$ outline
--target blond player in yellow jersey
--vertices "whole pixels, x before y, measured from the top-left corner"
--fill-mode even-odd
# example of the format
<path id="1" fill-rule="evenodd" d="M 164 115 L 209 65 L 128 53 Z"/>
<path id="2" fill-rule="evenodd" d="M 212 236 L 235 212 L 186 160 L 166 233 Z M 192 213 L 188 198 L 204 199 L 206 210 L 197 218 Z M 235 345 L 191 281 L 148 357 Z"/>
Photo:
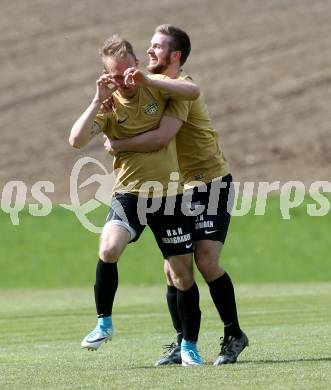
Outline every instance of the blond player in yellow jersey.
<path id="1" fill-rule="evenodd" d="M 158 150 L 167 145 L 176 137 L 178 158 L 180 170 L 185 183 L 188 187 L 192 187 L 194 181 L 199 181 L 200 185 L 193 187 L 192 208 L 204 208 L 194 221 L 194 241 L 195 247 L 194 254 L 197 267 L 208 284 L 212 298 L 224 325 L 224 337 L 221 337 L 221 351 L 214 363 L 215 366 L 236 362 L 238 356 L 248 344 L 248 339 L 246 335 L 240 328 L 238 319 L 233 285 L 229 276 L 219 264 L 219 258 L 227 233 L 230 220 L 230 214 L 232 205 L 230 193 L 232 178 L 226 158 L 219 147 L 217 134 L 212 126 L 206 105 L 201 96 L 197 100 L 180 102 L 174 106 L 169 105 L 158 128 L 135 137 L 124 140 L 112 140 L 106 141 L 105 146 L 107 150 L 116 153 L 127 151 L 145 152 Z M 189 46 L 183 47 L 182 43 L 186 38 L 187 34 L 179 28 L 169 25 L 162 25 L 157 27 L 151 41 L 151 45 L 147 52 L 149 56 L 149 63 L 148 70 L 153 73 L 160 73 L 173 79 L 187 79 L 188 77 L 182 74 L 181 68 L 190 50 Z M 176 303 L 178 291 L 173 282 L 169 267 L 169 262 L 165 259 L 164 268 L 168 286 L 167 297 L 168 306 L 177 335 L 177 343 L 172 343 L 166 355 L 155 364 L 159 365 L 176 364 L 181 363 L 180 346 L 183 331 Z M 179 50 L 182 57 L 174 60 L 171 54 Z M 168 120 L 168 116 L 177 118 L 177 122 Z"/>
<path id="2" fill-rule="evenodd" d="M 168 183 L 172 174 L 178 172 L 175 140 L 155 153 L 122 152 L 114 158 L 114 168 L 119 170 L 117 177 L 110 210 L 100 239 L 99 256 L 96 272 L 96 280 L 94 288 L 98 322 L 94 330 L 83 339 L 81 347 L 96 350 L 103 343 L 111 339 L 113 334 L 112 309 L 118 282 L 117 262 L 128 243 L 138 240 L 147 222 L 153 232 L 161 252 L 169 264 L 172 279 L 178 290 L 178 308 L 184 333 L 181 348 L 182 365 L 200 365 L 202 361 L 196 346 L 200 325 L 199 292 L 193 278 L 193 252 L 192 229 L 190 219 L 181 212 L 181 195 L 175 191 L 168 193 Z M 71 146 L 80 148 L 86 145 L 94 134 L 102 132 L 115 139 L 130 137 L 142 133 L 151 128 L 157 127 L 165 109 L 168 98 L 173 98 L 169 106 L 176 105 L 176 99 L 195 99 L 199 94 L 198 86 L 190 82 L 152 77 L 147 77 L 137 69 L 137 61 L 130 42 L 114 37 L 105 43 L 101 53 L 106 73 L 97 80 L 97 91 L 93 101 L 73 125 L 69 140 Z M 110 97 L 112 101 L 111 111 L 107 114 L 98 114 L 102 102 Z M 156 181 L 158 186 L 152 197 L 150 191 Z M 171 214 L 167 215 L 165 211 L 169 211 L 169 201 L 173 208 Z M 178 120 L 170 117 L 169 122 Z M 142 220 L 141 210 L 146 220 Z M 179 54 L 175 53 L 174 58 Z"/>

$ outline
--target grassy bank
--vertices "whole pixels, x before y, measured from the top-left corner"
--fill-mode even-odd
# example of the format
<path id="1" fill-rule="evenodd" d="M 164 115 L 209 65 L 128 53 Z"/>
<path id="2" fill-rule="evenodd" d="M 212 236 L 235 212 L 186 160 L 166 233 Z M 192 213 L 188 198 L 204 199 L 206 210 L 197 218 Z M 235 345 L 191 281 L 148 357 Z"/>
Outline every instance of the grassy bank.
<path id="1" fill-rule="evenodd" d="M 287 220 L 282 219 L 278 197 L 269 198 L 264 216 L 257 216 L 253 214 L 254 206 L 250 213 L 241 217 L 233 217 L 221 262 L 236 282 L 251 283 L 263 282 L 326 281 L 331 280 L 331 256 L 329 248 L 331 222 L 330 213 L 323 217 L 311 217 L 307 215 L 306 203 L 291 212 L 291 219 Z M 73 213 L 59 207 L 55 207 L 47 217 L 31 217 L 26 209 L 20 215 L 20 226 L 13 226 L 7 214 L 0 212 L 1 255 L 0 260 L 0 287 L 42 287 L 85 286 L 90 285 L 94 277 L 95 265 L 97 258 L 98 235 L 84 229 Z M 141 285 L 158 284 L 163 282 L 162 267 L 162 259 L 151 232 L 147 228 L 137 243 L 129 245 L 119 263 L 121 284 Z M 101 227 L 108 209 L 101 206 L 89 217 Z"/>

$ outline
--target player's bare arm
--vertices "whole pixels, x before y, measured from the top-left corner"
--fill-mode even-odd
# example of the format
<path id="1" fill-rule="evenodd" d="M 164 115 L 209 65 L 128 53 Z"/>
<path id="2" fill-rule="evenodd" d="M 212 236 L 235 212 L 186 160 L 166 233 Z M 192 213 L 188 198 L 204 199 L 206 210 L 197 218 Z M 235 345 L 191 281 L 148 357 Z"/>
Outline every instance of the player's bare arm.
<path id="1" fill-rule="evenodd" d="M 124 74 L 125 78 L 125 83 L 130 86 L 149 87 L 157 89 L 162 90 L 169 93 L 173 99 L 188 100 L 193 100 L 197 99 L 200 95 L 200 90 L 198 86 L 191 81 L 187 80 L 172 79 L 168 78 L 162 79 L 156 79 L 152 77 L 146 75 L 140 70 L 136 68 L 128 68 Z"/>
<path id="2" fill-rule="evenodd" d="M 95 135 L 99 134 L 102 130 L 98 124 L 94 120 L 100 108 L 103 101 L 111 97 L 112 93 L 118 88 L 113 84 L 109 75 L 104 73 L 96 82 L 96 93 L 91 103 L 83 113 L 77 120 L 74 124 L 72 128 L 70 133 L 69 140 L 70 145 L 76 148 L 82 148 L 88 144 Z"/>
<path id="3" fill-rule="evenodd" d="M 181 120 L 173 117 L 165 116 L 161 119 L 159 128 L 145 132 L 133 137 L 117 140 L 112 140 L 107 138 L 104 144 L 106 150 L 113 154 L 126 151 L 137 152 L 151 152 L 159 150 L 167 146 L 173 137 L 175 137 L 183 123 Z"/>

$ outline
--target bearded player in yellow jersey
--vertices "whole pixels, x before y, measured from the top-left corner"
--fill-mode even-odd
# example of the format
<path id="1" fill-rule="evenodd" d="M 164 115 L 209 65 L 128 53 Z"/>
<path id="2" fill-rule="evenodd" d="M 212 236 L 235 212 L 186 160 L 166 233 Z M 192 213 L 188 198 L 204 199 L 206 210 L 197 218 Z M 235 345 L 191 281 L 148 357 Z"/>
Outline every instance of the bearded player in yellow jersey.
<path id="1" fill-rule="evenodd" d="M 248 344 L 248 339 L 246 335 L 240 328 L 238 319 L 233 285 L 229 276 L 219 264 L 219 257 L 225 241 L 230 220 L 231 204 L 230 187 L 232 179 L 227 161 L 218 144 L 217 135 L 212 126 L 206 105 L 201 96 L 196 101 L 184 101 L 175 106 L 169 106 L 166 110 L 164 115 L 178 118 L 177 122 L 170 123 L 165 116 L 157 129 L 129 139 L 119 140 L 107 140 L 105 144 L 106 149 L 115 153 L 129 150 L 139 152 L 154 151 L 166 146 L 176 136 L 178 160 L 181 174 L 186 185 L 192 188 L 192 182 L 199 181 L 201 185 L 193 188 L 192 207 L 198 207 L 204 206 L 204 211 L 195 218 L 194 224 L 195 260 L 197 267 L 208 284 L 213 301 L 224 324 L 224 337 L 221 337 L 221 351 L 214 363 L 215 366 L 236 362 L 238 356 Z M 180 59 L 173 61 L 170 54 L 174 51 L 182 49 L 182 42 L 187 34 L 179 28 L 169 25 L 162 25 L 157 27 L 148 50 L 149 60 L 148 70 L 152 73 L 159 73 L 174 79 L 190 79 L 182 73 L 181 67 L 183 63 Z M 155 364 L 159 365 L 176 364 L 181 363 L 180 350 L 180 344 L 182 336 L 182 329 L 176 303 L 178 291 L 173 282 L 169 267 L 169 262 L 165 259 L 164 268 L 168 286 L 167 297 L 168 306 L 172 319 L 173 325 L 177 333 L 177 343 L 172 343 L 166 355 Z M 190 48 L 186 48 L 181 54 L 185 57 Z"/>
<path id="2" fill-rule="evenodd" d="M 113 165 L 118 171 L 110 210 L 100 239 L 99 258 L 96 270 L 96 280 L 94 288 L 98 322 L 94 330 L 83 339 L 81 346 L 95 351 L 103 343 L 111 339 L 113 334 L 112 313 L 113 303 L 118 284 L 117 262 L 128 243 L 138 240 L 147 222 L 153 232 L 159 247 L 170 266 L 171 277 L 178 290 L 177 297 L 178 308 L 184 333 L 181 349 L 182 366 L 199 365 L 203 363 L 196 346 L 200 325 L 199 292 L 193 277 L 193 253 L 192 227 L 189 218 L 181 212 L 181 194 L 168 191 L 168 184 L 171 174 L 178 172 L 178 166 L 175 142 L 170 142 L 168 146 L 154 153 L 123 152 L 118 154 L 114 159 Z M 137 69 L 137 60 L 130 42 L 114 37 L 105 43 L 101 53 L 106 73 L 99 78 L 95 97 L 92 102 L 74 124 L 69 139 L 71 145 L 79 148 L 85 146 L 96 133 L 103 132 L 112 138 L 119 139 L 132 136 L 158 126 L 168 99 L 173 98 L 169 106 L 176 105 L 176 99 L 195 99 L 199 93 L 198 88 L 193 83 L 179 80 L 160 80 L 157 76 L 150 78 Z M 108 98 L 112 98 L 112 110 L 107 114 L 98 114 L 102 102 Z M 165 213 L 169 199 L 174 208 L 171 216 Z M 151 196 L 151 185 L 157 181 L 159 185 Z M 141 219 L 141 211 L 144 211 L 146 222 Z M 169 117 L 170 122 L 176 119 Z M 179 55 L 175 52 L 173 58 Z"/>

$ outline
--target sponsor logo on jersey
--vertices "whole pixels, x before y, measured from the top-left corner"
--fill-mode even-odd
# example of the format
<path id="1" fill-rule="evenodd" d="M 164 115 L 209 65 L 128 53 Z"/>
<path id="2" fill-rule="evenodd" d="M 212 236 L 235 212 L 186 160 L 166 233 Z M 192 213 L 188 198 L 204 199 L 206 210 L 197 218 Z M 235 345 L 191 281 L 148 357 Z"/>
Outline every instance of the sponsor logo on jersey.
<path id="1" fill-rule="evenodd" d="M 147 103 L 144 107 L 144 111 L 147 115 L 151 115 L 155 114 L 158 110 L 158 105 L 156 101 L 151 101 L 153 102 Z"/>

